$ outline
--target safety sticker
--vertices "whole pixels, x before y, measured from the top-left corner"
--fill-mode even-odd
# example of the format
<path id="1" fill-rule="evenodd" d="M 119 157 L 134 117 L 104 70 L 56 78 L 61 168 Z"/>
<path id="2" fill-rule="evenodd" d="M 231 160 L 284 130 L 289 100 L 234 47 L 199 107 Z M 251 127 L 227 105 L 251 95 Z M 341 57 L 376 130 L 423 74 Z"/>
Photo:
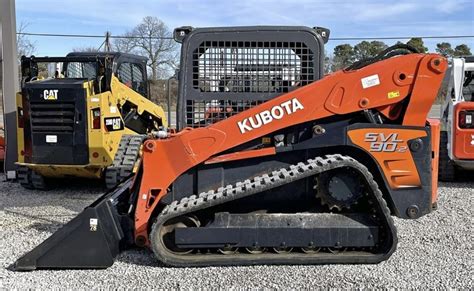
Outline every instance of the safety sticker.
<path id="1" fill-rule="evenodd" d="M 388 99 L 392 99 L 395 98 L 400 97 L 400 93 L 397 89 L 397 91 L 393 91 L 389 92 L 388 93 L 387 95 Z"/>
<path id="2" fill-rule="evenodd" d="M 46 135 L 46 143 L 57 143 L 57 135 Z"/>
<path id="3" fill-rule="evenodd" d="M 90 231 L 94 231 L 93 232 L 97 231 L 98 221 L 98 219 L 96 218 L 90 218 Z"/>
<path id="4" fill-rule="evenodd" d="M 375 86 L 379 85 L 380 83 L 379 77 L 378 74 L 375 74 L 361 79 L 362 87 L 365 89 Z"/>

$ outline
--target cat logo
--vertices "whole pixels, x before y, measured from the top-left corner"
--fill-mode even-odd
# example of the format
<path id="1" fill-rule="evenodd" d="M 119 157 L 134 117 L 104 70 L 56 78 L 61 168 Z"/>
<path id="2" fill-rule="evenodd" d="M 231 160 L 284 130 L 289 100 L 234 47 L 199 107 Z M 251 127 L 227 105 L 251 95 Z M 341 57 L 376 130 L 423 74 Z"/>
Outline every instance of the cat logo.
<path id="1" fill-rule="evenodd" d="M 122 121 L 120 117 L 114 117 L 110 118 L 105 118 L 104 120 L 107 131 L 112 131 L 123 130 L 124 128 L 123 122 Z"/>
<path id="2" fill-rule="evenodd" d="M 44 89 L 43 96 L 44 100 L 57 100 L 58 98 L 58 89 L 52 89 L 50 90 L 46 89 L 45 91 Z"/>

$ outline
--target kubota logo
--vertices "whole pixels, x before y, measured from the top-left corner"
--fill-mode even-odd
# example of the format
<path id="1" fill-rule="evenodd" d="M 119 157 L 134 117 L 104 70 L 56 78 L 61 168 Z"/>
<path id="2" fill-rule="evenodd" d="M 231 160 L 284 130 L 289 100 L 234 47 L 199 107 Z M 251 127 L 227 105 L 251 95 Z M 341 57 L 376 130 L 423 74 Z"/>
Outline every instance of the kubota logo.
<path id="1" fill-rule="evenodd" d="M 403 152 L 407 151 L 407 146 L 402 146 L 403 140 L 398 139 L 398 133 L 391 133 L 387 135 L 383 133 L 366 133 L 364 141 L 366 142 L 370 142 L 370 152 Z"/>
<path id="2" fill-rule="evenodd" d="M 58 89 L 50 89 L 52 90 L 45 89 L 43 93 L 43 98 L 46 100 L 57 100 L 58 98 Z"/>
<path id="3" fill-rule="evenodd" d="M 243 120 L 238 122 L 238 126 L 242 134 L 248 131 L 259 128 L 263 125 L 270 123 L 276 119 L 278 120 L 283 118 L 285 114 L 288 115 L 292 114 L 298 110 L 304 109 L 303 105 L 299 101 L 297 98 L 293 98 L 292 100 L 286 101 L 279 105 L 274 106 L 269 110 L 265 110 L 259 113 L 255 114 L 255 116 L 249 117 Z"/>

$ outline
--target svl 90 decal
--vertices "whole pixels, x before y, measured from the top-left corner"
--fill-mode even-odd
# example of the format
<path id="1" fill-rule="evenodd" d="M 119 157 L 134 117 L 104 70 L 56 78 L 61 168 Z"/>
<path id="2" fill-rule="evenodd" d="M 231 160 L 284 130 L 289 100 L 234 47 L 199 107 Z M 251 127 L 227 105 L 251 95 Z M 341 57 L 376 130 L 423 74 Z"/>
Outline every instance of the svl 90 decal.
<path id="1" fill-rule="evenodd" d="M 402 146 L 403 140 L 398 139 L 398 133 L 391 133 L 387 135 L 383 133 L 366 133 L 364 141 L 366 142 L 370 142 L 370 152 L 403 152 L 407 151 L 407 146 Z"/>

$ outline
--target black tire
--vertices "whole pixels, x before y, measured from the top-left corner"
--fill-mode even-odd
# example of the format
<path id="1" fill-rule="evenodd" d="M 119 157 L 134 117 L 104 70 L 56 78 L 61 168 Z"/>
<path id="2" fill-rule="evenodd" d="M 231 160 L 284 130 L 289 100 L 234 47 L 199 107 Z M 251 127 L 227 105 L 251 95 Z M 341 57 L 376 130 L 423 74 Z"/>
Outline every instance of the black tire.
<path id="1" fill-rule="evenodd" d="M 133 169 L 139 157 L 140 153 L 140 149 L 143 142 L 146 136 L 144 135 L 123 135 L 120 142 L 118 149 L 115 155 L 113 164 L 105 169 L 105 181 L 107 189 L 111 189 L 127 178 L 133 173 Z"/>
<path id="2" fill-rule="evenodd" d="M 454 162 L 449 158 L 448 151 L 448 136 L 446 131 L 442 131 L 440 137 L 439 161 L 438 176 L 438 180 L 446 182 L 451 182 L 455 180 L 456 176 L 456 168 Z"/>
<path id="3" fill-rule="evenodd" d="M 26 167 L 20 167 L 17 171 L 18 180 L 21 186 L 22 186 L 27 189 L 34 190 L 34 189 L 39 190 L 48 190 L 48 187 L 46 179 L 41 175 L 34 171 Z"/>

